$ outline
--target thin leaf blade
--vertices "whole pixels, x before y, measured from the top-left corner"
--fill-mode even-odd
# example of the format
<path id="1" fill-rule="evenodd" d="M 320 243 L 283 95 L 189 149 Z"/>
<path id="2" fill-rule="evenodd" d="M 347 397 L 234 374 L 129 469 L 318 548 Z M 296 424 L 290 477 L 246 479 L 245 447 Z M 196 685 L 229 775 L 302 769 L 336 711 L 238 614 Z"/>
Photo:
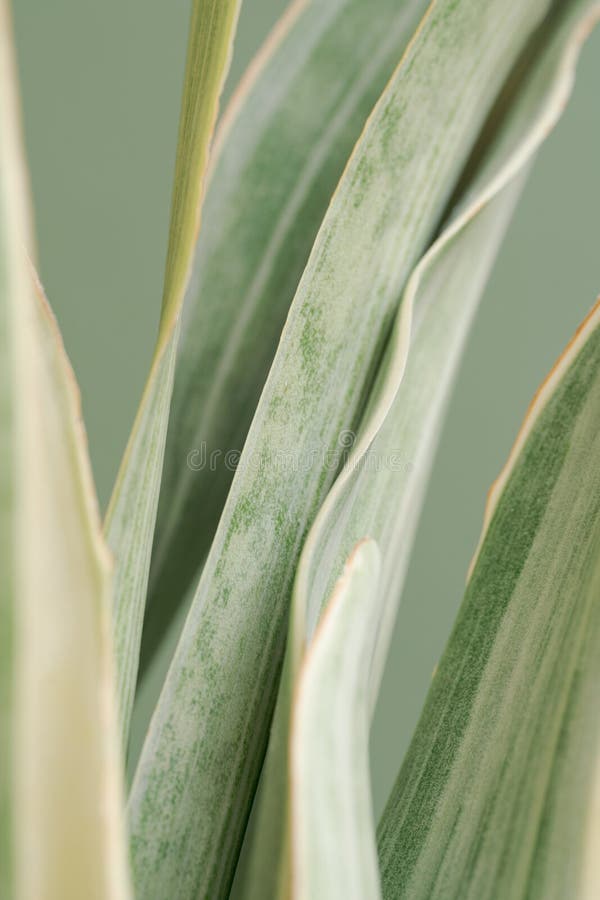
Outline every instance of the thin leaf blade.
<path id="1" fill-rule="evenodd" d="M 149 569 L 173 379 L 173 370 L 179 331 L 179 315 L 190 273 L 194 247 L 200 225 L 200 213 L 208 164 L 208 155 L 217 115 L 220 96 L 228 69 L 241 0 L 195 0 L 192 9 L 177 155 L 160 328 L 152 365 L 107 512 L 105 531 L 116 561 L 114 589 L 114 630 L 117 655 L 118 684 L 123 742 L 126 747 L 136 682 Z"/>

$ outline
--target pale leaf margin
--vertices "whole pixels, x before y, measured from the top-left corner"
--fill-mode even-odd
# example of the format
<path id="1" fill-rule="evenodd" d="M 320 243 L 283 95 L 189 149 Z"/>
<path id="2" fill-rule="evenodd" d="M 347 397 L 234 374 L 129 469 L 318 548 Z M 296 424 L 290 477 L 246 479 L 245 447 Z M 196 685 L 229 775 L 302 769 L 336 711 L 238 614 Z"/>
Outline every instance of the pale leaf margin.
<path id="1" fill-rule="evenodd" d="M 9 539 L 8 568 L 2 572 L 2 605 L 9 603 L 10 694 L 8 711 L 3 710 L 3 755 L 10 767 L 10 782 L 2 787 L 2 896 L 31 900 L 83 896 L 105 900 L 130 900 L 130 889 L 116 707 L 114 700 L 110 622 L 110 555 L 103 540 L 76 384 L 56 324 L 24 251 L 33 247 L 27 172 L 22 144 L 10 16 L 6 0 L 0 0 L 0 244 L 7 238 L 5 263 L 10 274 L 1 318 L 8 323 L 12 452 L 10 459 L 11 495 L 0 511 Z"/>
<path id="2" fill-rule="evenodd" d="M 114 585 L 113 623 L 117 665 L 119 706 L 124 747 L 127 743 L 136 682 L 149 569 L 171 396 L 181 308 L 190 276 L 199 227 L 209 162 L 209 153 L 219 107 L 219 102 L 232 55 L 233 40 L 242 0 L 194 0 L 191 18 L 178 142 L 160 328 L 149 376 L 117 478 L 105 520 L 105 532 L 116 561 Z"/>
<path id="3" fill-rule="evenodd" d="M 508 458 L 500 473 L 490 487 L 485 507 L 482 530 L 476 550 L 469 566 L 467 581 L 471 578 L 495 512 L 518 459 L 522 453 L 529 437 L 542 413 L 553 396 L 565 373 L 576 358 L 587 340 L 593 328 L 597 327 L 600 316 L 600 299 L 580 325 L 548 376 L 542 383 L 534 396 L 512 447 Z M 595 21 L 600 21 L 600 6 Z"/>

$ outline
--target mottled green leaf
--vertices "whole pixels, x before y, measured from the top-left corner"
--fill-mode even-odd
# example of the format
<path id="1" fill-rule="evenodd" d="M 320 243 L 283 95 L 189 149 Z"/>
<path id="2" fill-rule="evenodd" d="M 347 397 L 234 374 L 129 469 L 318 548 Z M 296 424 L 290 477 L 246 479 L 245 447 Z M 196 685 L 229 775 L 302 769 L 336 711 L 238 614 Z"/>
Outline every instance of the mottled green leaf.
<path id="1" fill-rule="evenodd" d="M 198 247 L 194 277 L 186 298 L 161 488 L 142 651 L 142 666 L 149 660 L 209 548 L 292 299 L 323 216 L 353 146 L 427 5 L 426 0 L 332 0 L 309 3 L 295 0 L 275 30 L 235 96 L 217 138 L 218 147 L 205 204 L 205 221 Z"/>
<path id="2" fill-rule="evenodd" d="M 182 898 L 223 896 L 228 891 L 264 753 L 282 659 L 291 587 L 304 537 L 331 485 L 348 429 L 357 428 L 408 274 L 429 241 L 488 112 L 517 57 L 549 7 L 545 0 L 532 0 L 507 9 L 503 1 L 441 0 L 432 4 L 393 77 L 369 119 L 326 214 L 296 294 L 207 561 L 139 760 L 130 798 L 133 858 L 137 881 L 146 897 L 162 897 L 175 878 Z"/>
<path id="3" fill-rule="evenodd" d="M 454 631 L 437 670 L 419 725 L 380 826 L 380 843 L 385 892 L 387 897 L 513 897 L 574 898 L 595 896 L 600 882 L 590 854 L 594 853 L 587 829 L 598 827 L 596 806 L 600 729 L 597 706 L 599 629 L 600 541 L 600 305 L 596 307 L 538 393 L 505 469 L 490 494 L 483 537 Z"/>
<path id="4" fill-rule="evenodd" d="M 449 222 L 413 272 L 406 289 L 385 362 L 371 397 L 370 408 L 358 433 L 357 444 L 323 506 L 305 543 L 297 576 L 288 653 L 266 765 L 246 886 L 251 898 L 272 893 L 279 874 L 272 860 L 283 855 L 280 866 L 287 867 L 285 837 L 287 820 L 288 739 L 291 692 L 306 645 L 344 560 L 362 533 L 374 536 L 383 551 L 382 583 L 385 605 L 372 671 L 372 691 L 375 698 L 385 658 L 445 404 L 475 309 L 534 153 L 558 119 L 570 92 L 581 33 L 581 18 L 590 3 L 572 4 L 568 15 L 557 14 L 549 18 L 531 41 L 491 114 L 474 157 L 478 164 L 464 188 L 466 192 Z"/>

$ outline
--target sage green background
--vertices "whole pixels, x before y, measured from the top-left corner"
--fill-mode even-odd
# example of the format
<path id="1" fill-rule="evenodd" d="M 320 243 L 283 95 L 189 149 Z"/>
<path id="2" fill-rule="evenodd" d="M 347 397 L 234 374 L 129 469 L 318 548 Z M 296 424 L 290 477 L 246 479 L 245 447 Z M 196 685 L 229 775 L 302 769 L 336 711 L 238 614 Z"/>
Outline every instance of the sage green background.
<path id="1" fill-rule="evenodd" d="M 106 502 L 143 385 L 157 328 L 189 4 L 188 0 L 52 0 L 14 0 L 14 14 L 22 87 L 25 128 L 35 203 L 41 273 L 81 387 L 92 458 L 102 504 Z M 484 298 L 456 387 L 422 521 L 374 727 L 373 758 L 375 804 L 380 809 L 394 777 L 461 597 L 466 570 L 480 530 L 485 494 L 505 458 L 533 392 L 600 290 L 600 177 L 597 164 L 600 159 L 600 33 L 589 42 L 581 63 L 576 93 L 561 124 L 543 149 Z M 281 0 L 245 0 L 229 91 L 285 2 Z"/>

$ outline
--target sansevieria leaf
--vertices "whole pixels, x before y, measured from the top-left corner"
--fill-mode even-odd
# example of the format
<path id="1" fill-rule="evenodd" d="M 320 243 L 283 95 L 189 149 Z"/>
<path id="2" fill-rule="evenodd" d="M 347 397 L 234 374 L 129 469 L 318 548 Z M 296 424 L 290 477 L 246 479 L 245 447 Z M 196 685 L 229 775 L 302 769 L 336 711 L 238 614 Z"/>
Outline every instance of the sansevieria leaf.
<path id="1" fill-rule="evenodd" d="M 105 530 L 116 561 L 114 585 L 114 628 L 118 673 L 118 684 L 123 740 L 126 744 L 136 682 L 149 567 L 172 387 L 173 368 L 178 336 L 178 319 L 191 268 L 193 252 L 200 223 L 200 212 L 206 177 L 210 144 L 217 116 L 219 99 L 229 65 L 232 43 L 241 0 L 193 0 L 177 154 L 160 328 L 151 370 L 114 489 L 106 519 Z"/>
<path id="2" fill-rule="evenodd" d="M 277 26 L 235 96 L 218 133 L 193 277 L 185 302 L 159 505 L 142 650 L 142 668 L 151 655 L 209 548 L 290 305 L 318 229 L 345 164 L 369 114 L 427 6 L 426 0 L 330 0 L 326 3 L 295 1 Z"/>
<path id="3" fill-rule="evenodd" d="M 292 584 L 303 540 L 335 477 L 341 441 L 358 424 L 407 279 L 434 232 L 475 140 L 511 68 L 550 5 L 540 0 L 506 6 L 505 1 L 441 0 L 432 4 L 365 127 L 325 216 L 290 310 L 197 591 L 147 735 L 133 783 L 129 805 L 135 878 L 144 896 L 162 898 L 176 880 L 181 897 L 223 896 L 229 889 L 265 749 L 282 658 Z"/>
<path id="4" fill-rule="evenodd" d="M 504 469 L 489 495 L 483 535 L 454 630 L 438 667 L 420 722 L 380 826 L 380 851 L 385 897 L 476 897 L 591 898 L 597 896 L 600 879 L 597 857 L 600 722 L 597 708 L 600 635 L 600 307 L 596 306 L 539 390 Z"/>
<path id="5" fill-rule="evenodd" d="M 26 255 L 33 252 L 26 169 L 21 141 L 10 22 L 6 1 L 0 1 L 0 332 L 1 400 L 0 587 L 1 677 L 0 890 L 3 900 L 60 900 L 83 897 L 98 900 L 128 900 L 130 894 L 121 779 L 122 771 L 113 678 L 110 621 L 110 556 L 103 541 L 83 430 L 77 389 L 55 323 Z"/>
<path id="6" fill-rule="evenodd" d="M 443 411 L 468 329 L 490 268 L 533 155 L 562 112 L 572 86 L 576 60 L 583 37 L 598 14 L 598 4 L 580 2 L 548 17 L 514 70 L 482 136 L 463 197 L 448 224 L 415 269 L 405 291 L 399 317 L 355 447 L 322 508 L 304 546 L 296 582 L 288 654 L 269 749 L 247 887 L 250 897 L 271 893 L 288 866 L 289 841 L 284 835 L 291 820 L 286 805 L 288 774 L 288 733 L 293 690 L 303 655 L 332 586 L 349 552 L 363 533 L 376 538 L 383 552 L 381 587 L 384 597 L 384 610 L 371 671 L 373 699 L 376 694 Z M 279 874 L 271 862 L 282 855 Z"/>

